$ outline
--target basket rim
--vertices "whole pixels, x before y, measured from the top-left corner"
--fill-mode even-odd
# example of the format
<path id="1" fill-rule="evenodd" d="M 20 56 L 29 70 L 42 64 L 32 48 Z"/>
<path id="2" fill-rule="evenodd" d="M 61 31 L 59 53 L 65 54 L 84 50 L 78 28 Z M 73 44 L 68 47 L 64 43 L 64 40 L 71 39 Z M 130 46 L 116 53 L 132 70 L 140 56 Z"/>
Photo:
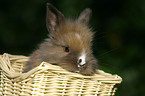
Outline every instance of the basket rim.
<path id="1" fill-rule="evenodd" d="M 68 71 L 59 66 L 51 64 L 46 62 L 42 62 L 40 65 L 35 68 L 31 70 L 26 73 L 21 73 L 20 75 L 20 73 L 18 74 L 22 77 L 23 75 L 23 78 L 20 79 L 24 79 L 25 76 L 25 78 L 28 77 L 34 73 L 36 74 L 36 73 L 38 74 L 42 72 L 45 72 L 46 70 L 50 70 L 54 73 L 58 75 L 63 75 L 68 76 L 72 78 L 87 79 L 91 79 L 101 81 L 105 83 L 109 83 L 107 82 L 110 81 L 116 83 L 120 83 L 122 82 L 122 78 L 116 74 L 114 75 L 113 75 L 109 73 L 104 72 L 103 70 L 97 69 L 97 73 L 91 76 L 86 76 L 81 74 Z M 11 55 L 7 53 L 2 54 L 4 55 L 0 55 L 1 59 L 0 57 L 0 61 L 2 61 L 2 59 L 8 59 L 5 61 L 9 61 L 6 63 L 10 63 L 11 60 L 16 60 L 20 61 L 24 59 L 24 60 L 28 60 L 29 58 L 29 57 L 21 55 Z"/>

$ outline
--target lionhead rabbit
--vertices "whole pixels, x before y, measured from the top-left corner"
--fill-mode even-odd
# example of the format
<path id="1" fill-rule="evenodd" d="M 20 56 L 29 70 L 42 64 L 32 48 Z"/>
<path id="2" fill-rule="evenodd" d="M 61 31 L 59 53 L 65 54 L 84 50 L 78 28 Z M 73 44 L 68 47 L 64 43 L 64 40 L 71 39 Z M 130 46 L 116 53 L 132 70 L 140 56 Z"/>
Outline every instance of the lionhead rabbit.
<path id="1" fill-rule="evenodd" d="M 85 75 L 91 75 L 95 73 L 97 68 L 97 61 L 93 55 L 92 52 L 92 48 L 91 50 L 93 36 L 94 34 L 88 26 L 89 18 L 90 20 L 91 10 L 88 8 L 86 8 L 80 15 L 78 19 L 74 20 L 69 19 L 65 19 L 63 14 L 59 11 L 52 5 L 49 3 L 47 3 L 47 13 L 46 20 L 47 28 L 50 33 L 49 35 L 49 39 L 47 39 L 41 44 L 40 45 L 38 49 L 32 53 L 29 60 L 26 65 L 25 72 L 26 72 L 33 68 L 34 67 L 39 65 L 42 61 L 48 62 L 52 64 L 56 64 L 70 71 L 74 72 L 78 72 Z"/>

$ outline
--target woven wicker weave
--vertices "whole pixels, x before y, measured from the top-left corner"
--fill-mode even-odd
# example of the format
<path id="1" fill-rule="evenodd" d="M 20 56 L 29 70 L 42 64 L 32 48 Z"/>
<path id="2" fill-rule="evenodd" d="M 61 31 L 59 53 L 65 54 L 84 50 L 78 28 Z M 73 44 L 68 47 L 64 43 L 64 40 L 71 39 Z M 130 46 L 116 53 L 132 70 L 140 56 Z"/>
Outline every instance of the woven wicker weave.
<path id="1" fill-rule="evenodd" d="M 20 56 L 5 54 L 0 56 L 0 72 L 1 76 L 0 87 L 0 95 L 5 96 L 108 96 L 112 96 L 115 94 L 116 88 L 117 90 L 116 85 L 120 84 L 122 80 L 118 75 L 112 75 L 108 73 L 106 73 L 98 69 L 98 73 L 93 76 L 85 76 L 80 74 L 69 72 L 66 70 L 58 66 L 43 62 L 37 67 L 30 71 L 26 73 L 22 73 L 24 66 L 25 68 L 25 63 L 28 59 L 29 58 L 24 56 Z"/>

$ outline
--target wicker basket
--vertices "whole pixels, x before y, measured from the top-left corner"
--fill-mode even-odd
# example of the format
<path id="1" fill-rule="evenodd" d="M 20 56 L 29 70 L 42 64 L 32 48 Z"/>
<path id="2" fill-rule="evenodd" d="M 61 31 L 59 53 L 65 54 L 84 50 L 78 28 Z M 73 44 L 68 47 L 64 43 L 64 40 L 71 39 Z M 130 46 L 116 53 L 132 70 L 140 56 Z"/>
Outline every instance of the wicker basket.
<path id="1" fill-rule="evenodd" d="M 120 84 L 122 80 L 118 75 L 112 75 L 108 73 L 106 73 L 98 69 L 98 73 L 93 76 L 85 76 L 80 74 L 69 72 L 66 70 L 58 66 L 43 62 L 37 67 L 30 71 L 26 73 L 22 73 L 24 66 L 25 68 L 25 63 L 28 59 L 29 58 L 24 56 L 10 55 L 5 53 L 5 54 L 0 56 L 0 80 L 1 78 L 0 85 L 0 95 L 3 96 L 108 96 L 112 96 L 115 94 L 116 88 L 117 90 L 116 85 Z"/>

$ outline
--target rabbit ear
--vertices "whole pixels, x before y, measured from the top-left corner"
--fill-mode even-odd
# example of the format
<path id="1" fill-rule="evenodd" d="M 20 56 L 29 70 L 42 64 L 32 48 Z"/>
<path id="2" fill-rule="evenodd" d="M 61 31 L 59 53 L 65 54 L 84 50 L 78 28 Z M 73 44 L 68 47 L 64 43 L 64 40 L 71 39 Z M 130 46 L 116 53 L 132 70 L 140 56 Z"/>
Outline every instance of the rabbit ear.
<path id="1" fill-rule="evenodd" d="M 47 13 L 46 18 L 46 22 L 47 30 L 51 32 L 54 32 L 56 28 L 56 26 L 57 26 L 64 21 L 64 15 L 59 11 L 52 5 L 49 3 L 48 2 L 46 8 L 47 6 L 47 11 L 46 15 Z"/>
<path id="2" fill-rule="evenodd" d="M 87 8 L 83 11 L 82 11 L 78 19 L 79 22 L 88 24 L 90 19 L 91 15 L 92 12 L 90 8 Z"/>

